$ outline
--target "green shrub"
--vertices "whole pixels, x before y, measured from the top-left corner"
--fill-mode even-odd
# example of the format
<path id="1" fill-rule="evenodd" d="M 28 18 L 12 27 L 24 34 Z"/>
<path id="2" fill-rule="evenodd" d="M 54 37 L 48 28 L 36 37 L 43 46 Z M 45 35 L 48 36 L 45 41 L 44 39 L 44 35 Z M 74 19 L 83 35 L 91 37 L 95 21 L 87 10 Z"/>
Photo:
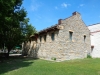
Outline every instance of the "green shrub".
<path id="1" fill-rule="evenodd" d="M 56 58 L 54 57 L 52 57 L 51 60 L 56 60 Z"/>
<path id="2" fill-rule="evenodd" d="M 87 58 L 92 58 L 90 54 L 87 54 Z"/>

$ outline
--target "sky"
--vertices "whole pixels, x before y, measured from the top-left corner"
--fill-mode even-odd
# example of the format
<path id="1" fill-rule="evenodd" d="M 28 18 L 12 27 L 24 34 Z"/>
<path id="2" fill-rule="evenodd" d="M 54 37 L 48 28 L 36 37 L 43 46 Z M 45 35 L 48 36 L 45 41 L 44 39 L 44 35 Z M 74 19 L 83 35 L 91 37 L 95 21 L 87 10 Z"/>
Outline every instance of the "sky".
<path id="1" fill-rule="evenodd" d="M 42 30 L 53 25 L 57 24 L 59 19 L 64 19 L 69 17 L 73 15 L 71 14 L 76 11 L 80 13 L 82 18 L 82 19 L 86 25 L 86 26 L 98 23 L 100 23 L 100 0 L 24 0 L 22 6 L 23 7 L 24 7 L 27 12 L 27 16 L 30 20 L 29 24 L 32 24 L 36 29 L 38 31 Z"/>

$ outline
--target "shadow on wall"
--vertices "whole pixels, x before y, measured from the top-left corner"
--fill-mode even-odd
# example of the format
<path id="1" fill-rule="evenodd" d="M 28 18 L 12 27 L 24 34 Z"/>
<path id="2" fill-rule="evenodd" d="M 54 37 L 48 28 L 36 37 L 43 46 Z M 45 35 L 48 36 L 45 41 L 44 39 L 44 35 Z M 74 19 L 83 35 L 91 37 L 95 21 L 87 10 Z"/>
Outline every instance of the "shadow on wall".
<path id="1" fill-rule="evenodd" d="M 30 41 L 24 41 L 26 42 L 22 43 L 22 54 L 23 56 L 27 56 L 28 54 L 28 52 L 30 48 Z"/>
<path id="2" fill-rule="evenodd" d="M 23 49 L 22 54 L 24 56 L 26 56 L 34 58 L 38 58 L 38 53 L 37 55 L 39 48 L 40 45 L 37 45 L 36 41 L 31 42 L 33 41 L 29 42 L 25 42 L 23 45 Z"/>
<path id="3" fill-rule="evenodd" d="M 28 52 L 28 57 L 38 58 L 38 56 L 39 44 L 38 46 L 36 42 L 32 44 L 34 45 L 31 47 L 30 48 Z"/>
<path id="4" fill-rule="evenodd" d="M 37 42 L 37 37 L 39 38 L 40 37 L 40 35 L 39 36 L 31 36 L 31 41 L 27 41 L 22 44 L 22 55 L 24 55 L 24 56 L 33 57 L 33 58 L 38 58 L 38 51 L 39 51 L 39 49 L 43 45 L 43 43 L 39 43 Z M 49 37 L 48 38 L 52 40 L 47 40 L 48 41 L 50 42 L 55 40 L 55 36 L 58 37 L 58 34 L 59 34 L 59 30 L 56 30 L 56 31 L 51 31 L 50 33 L 48 33 L 49 34 Z M 46 36 L 45 37 L 46 39 L 43 39 L 43 41 L 42 42 L 46 42 L 46 40 L 47 39 Z M 41 36 L 44 36 L 44 34 L 41 34 Z M 46 33 L 45 35 L 47 35 Z M 40 42 L 41 42 L 41 41 Z"/>

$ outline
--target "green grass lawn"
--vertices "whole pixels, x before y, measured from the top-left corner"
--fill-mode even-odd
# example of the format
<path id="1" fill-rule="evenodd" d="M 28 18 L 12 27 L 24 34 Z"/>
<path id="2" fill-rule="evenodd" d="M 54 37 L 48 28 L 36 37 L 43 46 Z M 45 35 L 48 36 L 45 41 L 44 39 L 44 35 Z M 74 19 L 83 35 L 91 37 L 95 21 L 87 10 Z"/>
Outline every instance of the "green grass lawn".
<path id="1" fill-rule="evenodd" d="M 38 60 L 35 60 L 27 58 L 11 58 L 8 60 L 4 60 L 1 62 L 0 63 L 0 75 L 100 75 L 100 59 L 92 59 L 90 58 L 78 60 L 71 60 L 60 62 L 49 61 L 37 59 Z"/>

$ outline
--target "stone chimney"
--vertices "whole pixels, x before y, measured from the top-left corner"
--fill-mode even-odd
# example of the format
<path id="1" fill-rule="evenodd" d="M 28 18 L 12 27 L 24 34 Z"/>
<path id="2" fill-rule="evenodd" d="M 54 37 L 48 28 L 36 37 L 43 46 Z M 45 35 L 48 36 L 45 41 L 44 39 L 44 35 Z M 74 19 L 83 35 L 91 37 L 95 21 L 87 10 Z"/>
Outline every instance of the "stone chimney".
<path id="1" fill-rule="evenodd" d="M 72 13 L 72 16 L 76 15 L 77 16 L 80 18 L 81 18 L 81 14 L 75 11 L 75 12 Z"/>
<path id="2" fill-rule="evenodd" d="M 75 12 L 72 13 L 73 17 L 75 15 L 80 15 L 80 13 L 79 13 L 75 11 Z"/>
<path id="3" fill-rule="evenodd" d="M 61 23 L 61 20 L 63 19 L 59 19 L 58 21 L 58 25 L 62 24 Z"/>

